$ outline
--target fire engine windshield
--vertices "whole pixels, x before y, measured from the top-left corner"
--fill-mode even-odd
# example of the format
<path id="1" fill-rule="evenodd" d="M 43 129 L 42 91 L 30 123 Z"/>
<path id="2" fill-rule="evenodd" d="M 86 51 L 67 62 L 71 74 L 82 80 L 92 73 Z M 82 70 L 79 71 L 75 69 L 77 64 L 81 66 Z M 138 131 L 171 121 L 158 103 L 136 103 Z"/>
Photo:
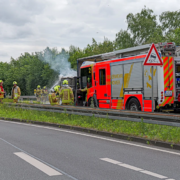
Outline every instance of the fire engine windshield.
<path id="1" fill-rule="evenodd" d="M 83 89 L 87 87 L 88 88 L 90 88 L 92 85 L 91 68 L 91 67 L 87 68 L 82 68 L 81 71 L 81 89 Z"/>

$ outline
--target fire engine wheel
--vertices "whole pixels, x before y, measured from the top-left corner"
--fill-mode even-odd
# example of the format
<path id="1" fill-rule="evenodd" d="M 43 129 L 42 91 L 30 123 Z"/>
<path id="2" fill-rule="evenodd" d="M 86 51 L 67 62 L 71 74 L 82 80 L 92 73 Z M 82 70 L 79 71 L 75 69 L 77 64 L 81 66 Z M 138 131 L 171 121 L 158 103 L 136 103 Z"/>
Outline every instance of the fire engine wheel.
<path id="1" fill-rule="evenodd" d="M 94 107 L 92 106 L 96 107 L 94 100 L 91 98 L 93 97 L 89 98 L 88 102 L 88 106 L 90 107 Z M 92 103 L 93 103 L 93 104 L 92 105 Z"/>
<path id="2" fill-rule="evenodd" d="M 135 98 L 133 98 L 129 100 L 127 107 L 128 110 L 135 111 L 141 111 L 141 107 L 139 101 Z"/>

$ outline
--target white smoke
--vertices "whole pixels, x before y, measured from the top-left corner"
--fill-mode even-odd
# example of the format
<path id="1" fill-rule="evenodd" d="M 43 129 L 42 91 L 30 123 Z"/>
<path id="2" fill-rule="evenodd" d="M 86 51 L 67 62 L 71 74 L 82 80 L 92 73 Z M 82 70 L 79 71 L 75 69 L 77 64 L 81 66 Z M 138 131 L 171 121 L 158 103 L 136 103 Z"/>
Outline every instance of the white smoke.
<path id="1" fill-rule="evenodd" d="M 53 70 L 58 71 L 60 75 L 65 76 L 70 76 L 68 77 L 76 76 L 76 71 L 71 68 L 71 65 L 69 61 L 68 62 L 69 56 L 68 52 L 63 49 L 59 52 L 55 48 L 51 50 L 51 49 L 47 47 L 44 51 L 44 52 L 38 55 L 41 60 L 49 64 Z"/>
<path id="2" fill-rule="evenodd" d="M 58 72 L 59 72 L 59 80 L 56 82 L 54 84 L 51 89 L 56 85 L 61 83 L 60 82 L 60 81 L 62 77 L 72 77 L 77 76 L 77 72 L 71 68 L 71 65 L 69 61 L 68 62 L 69 56 L 68 52 L 63 49 L 59 52 L 54 48 L 55 49 L 51 49 L 47 47 L 44 51 L 43 53 L 38 53 L 38 57 L 44 62 L 48 63 L 52 69 Z"/>
<path id="3" fill-rule="evenodd" d="M 61 78 L 65 76 L 62 75 L 59 75 L 59 78 L 53 85 L 50 89 L 51 92 L 56 85 L 60 85 L 61 79 Z M 71 75 L 71 77 L 72 77 L 72 76 Z"/>

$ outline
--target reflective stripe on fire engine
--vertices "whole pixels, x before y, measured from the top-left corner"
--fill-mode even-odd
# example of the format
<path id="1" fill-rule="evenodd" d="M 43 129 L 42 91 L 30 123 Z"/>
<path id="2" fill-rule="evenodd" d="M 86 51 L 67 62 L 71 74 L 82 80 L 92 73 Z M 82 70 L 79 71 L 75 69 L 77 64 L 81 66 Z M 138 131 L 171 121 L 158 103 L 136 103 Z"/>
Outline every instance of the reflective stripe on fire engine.
<path id="1" fill-rule="evenodd" d="M 174 103 L 174 96 L 173 85 L 174 87 L 173 80 L 173 58 L 171 57 L 169 57 L 169 67 L 168 64 L 168 57 L 162 57 L 163 61 L 164 65 L 163 63 L 164 75 L 164 92 L 168 90 L 172 91 L 172 97 L 163 97 L 165 98 L 163 103 L 159 106 L 166 106 L 164 105 L 168 104 Z"/>

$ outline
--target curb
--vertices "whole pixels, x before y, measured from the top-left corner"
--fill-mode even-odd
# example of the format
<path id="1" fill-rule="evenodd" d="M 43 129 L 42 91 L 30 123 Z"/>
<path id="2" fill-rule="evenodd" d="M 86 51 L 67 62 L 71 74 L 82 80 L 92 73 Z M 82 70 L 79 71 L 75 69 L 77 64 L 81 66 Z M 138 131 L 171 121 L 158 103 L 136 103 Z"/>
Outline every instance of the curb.
<path id="1" fill-rule="evenodd" d="M 10 121 L 25 123 L 36 124 L 44 126 L 49 126 L 59 128 L 74 130 L 82 132 L 94 134 L 109 137 L 124 140 L 129 141 L 136 142 L 148 145 L 152 145 L 154 146 L 166 148 L 176 150 L 180 150 L 180 145 L 176 144 L 173 144 L 161 141 L 155 141 L 143 138 L 131 136 L 126 135 L 122 134 L 117 134 L 103 131 L 93 130 L 95 129 L 90 129 L 79 127 L 66 125 L 50 123 L 46 122 L 34 121 L 29 120 L 24 120 L 13 118 L 2 118 L 0 117 L 1 120 Z"/>

